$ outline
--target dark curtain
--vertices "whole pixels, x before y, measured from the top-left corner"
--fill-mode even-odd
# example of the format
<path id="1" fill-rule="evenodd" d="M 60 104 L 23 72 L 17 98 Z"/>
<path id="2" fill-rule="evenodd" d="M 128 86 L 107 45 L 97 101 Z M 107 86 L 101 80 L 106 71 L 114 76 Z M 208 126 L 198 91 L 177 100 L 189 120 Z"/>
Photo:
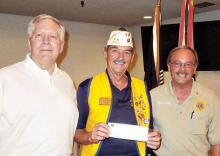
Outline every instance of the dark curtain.
<path id="1" fill-rule="evenodd" d="M 194 26 L 194 46 L 196 51 L 197 51 L 199 59 L 199 67 L 196 69 L 199 71 L 219 71 L 220 69 L 220 21 L 211 21 L 207 22 L 195 22 L 193 26 Z M 164 71 L 168 71 L 167 70 L 166 60 L 169 53 L 172 49 L 178 46 L 179 28 L 179 24 L 172 24 L 168 25 L 162 25 L 160 31 L 161 29 L 160 42 L 160 52 L 162 60 L 163 63 L 162 63 Z M 152 72 L 152 64 L 154 63 L 148 62 L 150 59 L 152 51 L 150 50 L 152 43 L 151 44 L 152 32 L 152 26 L 148 26 L 146 27 L 141 27 L 142 39 L 143 55 L 144 63 L 145 77 L 155 77 L 152 75 L 156 75 Z M 153 83 L 149 79 L 147 83 Z"/>

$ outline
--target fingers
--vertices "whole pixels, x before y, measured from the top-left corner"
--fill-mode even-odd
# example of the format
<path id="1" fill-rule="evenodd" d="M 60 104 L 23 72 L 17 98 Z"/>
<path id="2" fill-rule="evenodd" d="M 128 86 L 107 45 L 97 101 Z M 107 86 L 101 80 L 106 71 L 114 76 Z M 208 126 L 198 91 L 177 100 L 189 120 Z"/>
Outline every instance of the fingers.
<path id="1" fill-rule="evenodd" d="M 110 126 L 106 125 L 108 124 L 102 123 L 99 123 L 95 124 L 95 125 L 93 129 L 93 132 L 91 134 L 91 141 L 94 143 L 99 143 L 99 141 L 104 140 L 104 139 L 109 137 L 110 131 Z"/>
<path id="2" fill-rule="evenodd" d="M 148 147 L 155 150 L 158 149 L 159 149 L 159 148 L 161 144 L 161 134 L 157 131 L 153 132 L 149 132 L 148 136 L 147 147 Z"/>

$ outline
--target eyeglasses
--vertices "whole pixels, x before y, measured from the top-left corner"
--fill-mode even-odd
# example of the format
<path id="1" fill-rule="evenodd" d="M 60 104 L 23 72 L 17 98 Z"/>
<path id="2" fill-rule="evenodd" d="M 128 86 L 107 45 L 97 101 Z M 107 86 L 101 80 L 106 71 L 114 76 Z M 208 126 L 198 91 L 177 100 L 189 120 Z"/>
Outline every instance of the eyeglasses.
<path id="1" fill-rule="evenodd" d="M 174 67 L 178 68 L 182 67 L 182 65 L 183 63 L 186 68 L 190 68 L 194 65 L 196 65 L 191 62 L 182 63 L 178 61 L 174 61 L 176 62 L 169 63 L 175 66 Z"/>

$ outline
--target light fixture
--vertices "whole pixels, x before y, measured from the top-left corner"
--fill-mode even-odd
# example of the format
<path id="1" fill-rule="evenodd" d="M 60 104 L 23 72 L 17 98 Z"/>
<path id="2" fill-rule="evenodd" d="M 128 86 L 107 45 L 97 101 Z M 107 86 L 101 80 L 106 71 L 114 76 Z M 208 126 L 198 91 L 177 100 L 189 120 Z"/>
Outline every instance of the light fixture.
<path id="1" fill-rule="evenodd" d="M 147 19 L 151 19 L 153 17 L 151 16 L 144 16 L 143 18 Z"/>

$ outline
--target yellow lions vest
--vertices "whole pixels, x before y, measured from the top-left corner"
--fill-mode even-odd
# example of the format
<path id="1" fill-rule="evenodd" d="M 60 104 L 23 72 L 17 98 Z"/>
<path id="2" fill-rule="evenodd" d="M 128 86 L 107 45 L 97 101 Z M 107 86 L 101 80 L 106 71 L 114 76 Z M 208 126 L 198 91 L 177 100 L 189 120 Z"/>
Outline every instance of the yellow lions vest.
<path id="1" fill-rule="evenodd" d="M 101 122 L 108 123 L 112 106 L 111 108 L 112 98 L 111 89 L 109 81 L 106 72 L 104 72 L 94 77 L 90 83 L 90 90 L 88 87 L 88 95 L 89 113 L 87 122 L 86 127 L 86 131 L 91 132 L 92 132 L 93 128 L 95 124 Z M 150 111 L 148 99 L 146 92 L 146 89 L 144 81 L 131 77 L 131 84 L 133 96 L 133 101 L 131 101 L 131 103 L 134 108 L 135 113 L 138 125 L 142 126 L 146 126 L 149 127 L 150 117 Z M 101 147 L 102 143 L 102 141 L 97 144 L 84 145 L 80 145 L 80 156 L 93 156 L 97 155 Z M 146 143 L 137 141 L 138 148 L 137 150 L 140 156 L 146 156 Z"/>

